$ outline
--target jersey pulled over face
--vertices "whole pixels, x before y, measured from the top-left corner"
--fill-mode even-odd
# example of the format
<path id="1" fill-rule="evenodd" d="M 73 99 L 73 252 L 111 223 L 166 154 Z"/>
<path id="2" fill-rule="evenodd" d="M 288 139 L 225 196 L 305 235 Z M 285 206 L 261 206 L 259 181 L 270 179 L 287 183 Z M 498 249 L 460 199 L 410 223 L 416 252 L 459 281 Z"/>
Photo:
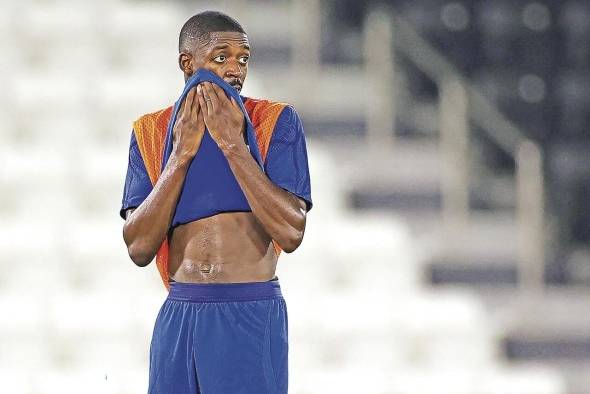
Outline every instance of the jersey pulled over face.
<path id="1" fill-rule="evenodd" d="M 193 58 L 192 67 L 193 73 L 200 68 L 205 68 L 215 73 L 226 82 L 240 92 L 244 83 L 247 73 L 250 54 L 250 49 L 248 38 L 245 34 L 237 32 L 213 32 L 208 35 L 208 40 L 203 40 L 199 41 L 193 53 Z"/>

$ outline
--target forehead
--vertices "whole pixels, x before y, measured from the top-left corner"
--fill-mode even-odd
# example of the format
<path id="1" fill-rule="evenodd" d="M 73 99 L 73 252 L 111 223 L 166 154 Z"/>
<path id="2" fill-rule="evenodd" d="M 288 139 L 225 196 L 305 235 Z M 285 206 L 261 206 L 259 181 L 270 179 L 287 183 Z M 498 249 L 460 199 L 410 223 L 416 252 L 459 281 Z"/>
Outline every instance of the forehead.
<path id="1" fill-rule="evenodd" d="M 212 32 L 207 36 L 209 36 L 208 40 L 202 42 L 200 46 L 201 50 L 209 51 L 217 48 L 218 47 L 232 47 L 249 49 L 249 43 L 247 35 L 243 33 L 237 32 Z"/>

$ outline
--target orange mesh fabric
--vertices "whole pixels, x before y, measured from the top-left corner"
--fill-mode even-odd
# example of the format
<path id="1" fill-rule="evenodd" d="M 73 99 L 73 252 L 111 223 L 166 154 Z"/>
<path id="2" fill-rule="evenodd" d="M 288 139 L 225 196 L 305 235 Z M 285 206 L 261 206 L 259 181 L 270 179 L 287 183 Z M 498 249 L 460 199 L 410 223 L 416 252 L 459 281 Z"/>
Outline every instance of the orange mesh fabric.
<path id="1" fill-rule="evenodd" d="M 244 104 L 245 108 L 256 131 L 256 137 L 262 160 L 265 162 L 269 146 L 274 129 L 279 116 L 287 104 L 258 99 L 254 99 L 248 98 Z M 277 242 L 273 240 L 273 245 L 277 256 L 282 251 Z"/>
<path id="2" fill-rule="evenodd" d="M 155 185 L 161 174 L 161 164 L 167 130 L 173 107 L 168 108 L 152 113 L 143 116 L 134 122 L 134 133 L 152 185 Z M 256 139 L 263 163 L 265 161 L 271 139 L 277 120 L 286 104 L 263 100 L 248 98 L 244 104 L 256 132 Z M 168 253 L 168 239 L 165 239 L 158 251 L 156 257 L 156 263 L 161 277 L 167 289 L 169 288 Z M 273 245 L 276 252 L 280 255 L 281 249 L 273 239 Z"/>
<path id="3" fill-rule="evenodd" d="M 244 104 L 245 108 L 256 131 L 256 137 L 262 160 L 265 161 L 273 131 L 279 116 L 286 105 L 283 103 L 272 102 L 267 100 L 255 99 L 248 98 Z"/>
<path id="4" fill-rule="evenodd" d="M 160 111 L 145 115 L 135 121 L 133 126 L 137 142 L 147 171 L 152 185 L 155 185 L 161 173 L 161 163 L 168 124 L 172 113 L 172 106 Z M 166 288 L 169 289 L 168 254 L 168 239 L 165 239 L 158 251 L 156 257 L 156 264 L 161 277 Z"/>

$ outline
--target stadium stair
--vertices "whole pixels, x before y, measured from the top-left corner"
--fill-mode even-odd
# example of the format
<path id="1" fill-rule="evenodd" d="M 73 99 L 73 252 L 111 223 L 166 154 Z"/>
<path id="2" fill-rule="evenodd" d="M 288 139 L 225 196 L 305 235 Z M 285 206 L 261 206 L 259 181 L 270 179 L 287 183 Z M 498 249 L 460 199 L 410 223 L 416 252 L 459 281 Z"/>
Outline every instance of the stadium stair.
<path id="1" fill-rule="evenodd" d="M 0 309 L 7 318 L 0 325 L 0 380 L 3 394 L 126 394 L 146 391 L 149 343 L 153 322 L 166 293 L 154 268 L 138 269 L 128 259 L 121 237 L 122 220 L 118 216 L 131 122 L 137 115 L 168 105 L 176 96 L 182 83 L 175 62 L 176 33 L 185 16 L 196 11 L 194 3 L 104 1 L 76 3 L 63 0 L 50 3 L 32 0 L 0 5 L 0 38 L 20 43 L 14 57 L 0 58 L 0 80 L 11 74 L 7 97 L 14 97 L 10 110 L 0 109 L 8 132 L 0 134 L 1 196 L 0 257 Z M 566 392 L 562 376 L 546 366 L 507 363 L 501 352 L 502 329 L 470 290 L 430 286 L 429 257 L 453 255 L 450 266 L 456 270 L 458 249 L 470 260 L 483 249 L 504 259 L 514 253 L 512 242 L 486 243 L 486 231 L 494 225 L 508 237 L 514 224 L 491 218 L 474 219 L 469 239 L 455 239 L 456 248 L 445 249 L 448 240 L 440 226 L 439 156 L 433 142 L 400 140 L 380 157 L 364 153 L 362 100 L 363 82 L 359 68 L 335 65 L 320 71 L 313 87 L 288 68 L 291 59 L 290 36 L 295 23 L 285 23 L 283 16 L 291 13 L 289 2 L 249 1 L 241 5 L 228 0 L 214 7 L 237 12 L 261 50 L 261 57 L 254 57 L 248 88 L 251 95 L 289 101 L 302 113 L 308 134 L 315 207 L 310 213 L 305 242 L 296 253 L 281 256 L 278 273 L 289 305 L 291 332 L 291 390 L 294 394 L 353 393 L 379 394 L 400 393 L 466 393 L 513 393 L 558 394 Z M 76 60 L 87 62 L 78 76 L 66 72 Z M 518 345 L 509 348 L 517 356 Z M 65 41 L 75 49 L 62 48 Z"/>

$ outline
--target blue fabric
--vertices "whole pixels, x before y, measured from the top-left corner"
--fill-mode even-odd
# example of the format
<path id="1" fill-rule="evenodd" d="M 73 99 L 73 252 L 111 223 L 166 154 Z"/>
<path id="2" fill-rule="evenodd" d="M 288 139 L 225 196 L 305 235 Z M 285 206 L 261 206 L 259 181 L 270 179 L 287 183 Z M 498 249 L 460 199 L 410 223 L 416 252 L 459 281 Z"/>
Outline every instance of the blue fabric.
<path id="1" fill-rule="evenodd" d="M 265 172 L 268 177 L 274 184 L 288 191 L 305 200 L 308 212 L 312 207 L 311 188 L 306 144 L 303 126 L 300 118 L 292 106 L 286 106 L 279 116 L 272 136 L 270 142 L 264 165 Z"/>
<path id="2" fill-rule="evenodd" d="M 172 131 L 180 105 L 192 87 L 203 81 L 209 81 L 217 84 L 240 105 L 245 117 L 247 142 L 253 157 L 273 183 L 305 200 L 308 211 L 312 206 L 310 180 L 305 139 L 302 123 L 296 111 L 290 106 L 286 106 L 279 116 L 270 143 L 266 158 L 263 166 L 254 129 L 243 104 L 247 98 L 239 96 L 237 91 L 216 75 L 208 70 L 200 69 L 186 84 L 181 96 L 175 105 L 167 133 L 162 164 L 163 170 L 172 151 Z M 246 212 L 251 209 L 223 154 L 206 130 L 196 156 L 191 162 L 181 191 L 172 223 L 172 227 L 219 213 L 235 211 Z M 129 161 L 120 215 L 123 219 L 127 209 L 139 206 L 151 192 L 152 188 L 134 133 L 132 133 L 129 154 Z"/>
<path id="3" fill-rule="evenodd" d="M 277 281 L 235 284 L 200 284 L 171 282 L 170 294 L 160 309 L 155 325 L 150 350 L 150 361 L 148 394 L 286 394 L 288 383 L 288 327 L 286 306 Z"/>
<path id="4" fill-rule="evenodd" d="M 134 132 L 132 132 L 130 141 L 128 165 L 123 194 L 122 205 L 120 211 L 120 216 L 125 220 L 125 211 L 130 208 L 138 207 L 147 197 L 153 188 L 146 168 L 139 149 Z"/>
<path id="5" fill-rule="evenodd" d="M 172 222 L 172 227 L 223 212 L 240 212 L 251 211 L 249 204 L 231 169 L 227 160 L 217 144 L 212 138 L 208 130 L 206 130 L 197 153 L 191 162 L 187 171 L 184 184 L 179 197 L 175 213 Z M 262 162 L 253 127 L 237 91 L 211 71 L 204 69 L 199 69 L 187 82 L 179 99 L 176 103 L 170 120 L 166 137 L 162 165 L 163 170 L 172 152 L 173 130 L 181 104 L 186 98 L 190 89 L 205 81 L 212 82 L 218 85 L 239 104 L 245 117 L 247 142 L 253 157 L 262 169 Z"/>

